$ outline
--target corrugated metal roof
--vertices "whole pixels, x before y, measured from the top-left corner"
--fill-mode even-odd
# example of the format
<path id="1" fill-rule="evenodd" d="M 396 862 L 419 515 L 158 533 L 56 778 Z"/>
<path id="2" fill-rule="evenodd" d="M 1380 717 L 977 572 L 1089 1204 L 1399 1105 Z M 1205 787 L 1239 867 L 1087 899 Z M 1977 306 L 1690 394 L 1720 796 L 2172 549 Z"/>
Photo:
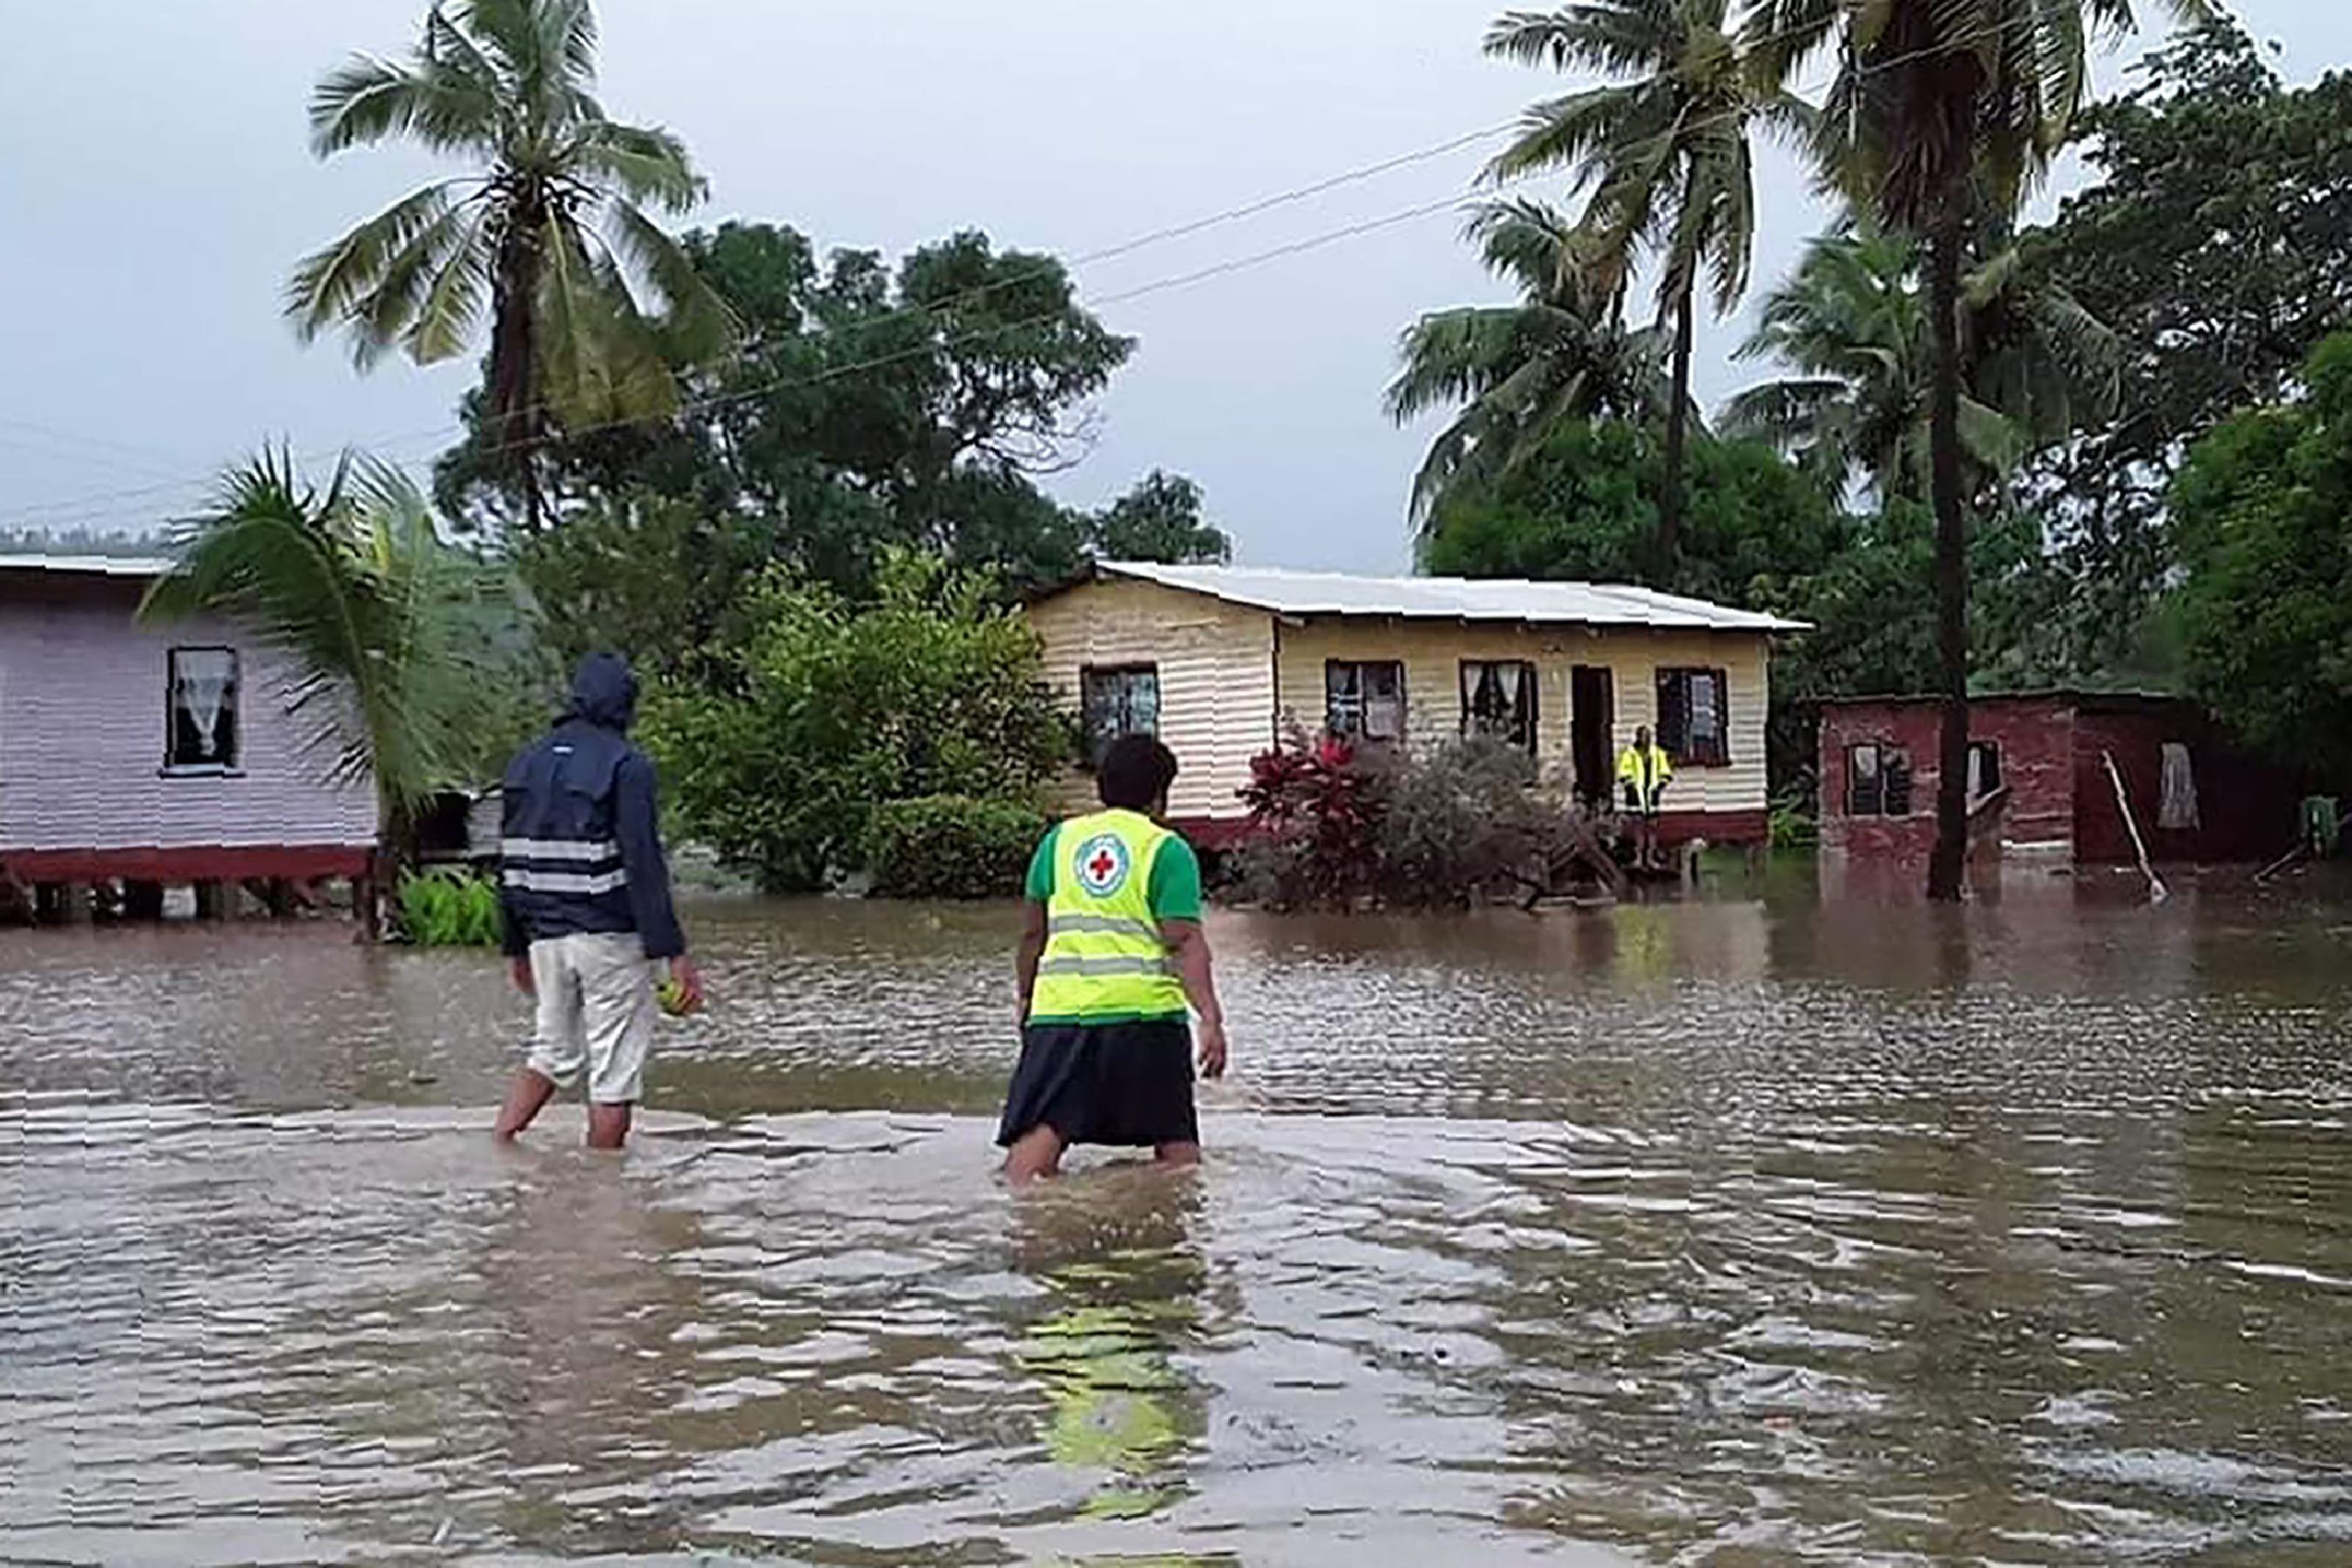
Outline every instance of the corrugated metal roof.
<path id="1" fill-rule="evenodd" d="M 158 578 L 172 571 L 175 563 L 162 557 L 117 556 L 0 552 L 0 572 L 17 571 L 138 578 Z"/>
<path id="2" fill-rule="evenodd" d="M 1097 572 L 1134 578 L 1286 616 L 1348 616 L 1754 632 L 1787 632 L 1811 629 L 1807 624 L 1627 584 L 1430 577 L 1384 578 L 1282 570 L 1108 562 L 1097 563 Z"/>

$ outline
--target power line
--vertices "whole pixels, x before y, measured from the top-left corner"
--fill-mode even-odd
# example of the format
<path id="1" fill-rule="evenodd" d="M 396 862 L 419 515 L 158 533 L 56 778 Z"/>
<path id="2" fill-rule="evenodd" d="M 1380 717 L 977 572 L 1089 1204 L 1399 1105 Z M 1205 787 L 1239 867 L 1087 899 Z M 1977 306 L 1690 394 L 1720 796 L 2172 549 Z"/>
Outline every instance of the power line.
<path id="1" fill-rule="evenodd" d="M 958 310 L 1004 290 L 1065 275 L 1071 268 L 1099 264 L 1260 216 L 1454 153 L 1507 132 L 1517 122 L 1509 120 L 1452 136 L 1440 142 L 1361 165 L 1194 219 L 1152 230 L 1063 261 L 1057 260 L 998 279 L 942 300 L 901 307 L 862 324 L 868 327 L 894 317 L 940 313 Z M 215 476 L 209 472 L 162 484 L 100 492 L 24 510 L 19 520 L 50 519 L 50 524 L 78 521 L 89 507 L 159 497 L 210 484 Z M 320 460 L 352 447 L 381 449 L 465 434 L 463 422 L 448 422 L 430 428 L 397 433 L 301 456 L 297 460 Z M 552 411 L 542 403 L 520 411 L 526 416 Z M 1118 298 L 1131 298 L 1169 286 L 1163 282 Z M 575 436 L 611 426 L 600 426 L 565 433 Z"/>
<path id="2" fill-rule="evenodd" d="M 1065 272 L 1066 266 L 1090 265 L 1223 226 L 1465 148 L 1528 123 L 1528 114 L 1181 224 L 1155 230 L 1082 256 L 998 279 L 942 300 L 904 307 L 871 319 L 869 326 L 898 315 L 934 314 L 1008 289 Z M 1333 229 L 1266 250 L 1102 297 L 1094 305 L 1117 304 L 1225 276 L 1454 208 L 1478 195 L 1475 191 Z M 811 377 L 787 378 L 681 404 L 677 417 L 875 369 L 1051 320 L 1057 310 L 1004 322 L 875 359 L 832 367 Z M 51 528 L 102 519 L 119 510 L 107 504 L 188 491 L 215 482 L 214 472 L 180 480 L 97 494 L 21 510 L 17 522 Z M 1999 22 L 1974 34 L 1850 68 L 1861 75 L 1874 75 L 1999 37 L 2009 24 Z M 380 450 L 465 434 L 463 422 L 450 422 L 435 427 L 299 455 L 296 461 L 315 461 L 356 448 Z M 1721 112 L 1657 134 L 1656 141 L 1749 118 L 1749 110 Z M 1830 26 L 1804 23 L 1742 42 L 1742 47 L 1759 48 Z M 643 425 L 646 421 L 618 418 L 564 431 L 559 441 Z M 1486 191 L 1499 191 L 1553 174 L 1547 169 L 1490 182 Z M 491 457 L 531 444 L 509 441 L 479 449 Z M 546 405 L 532 405 L 523 413 L 548 412 Z"/>

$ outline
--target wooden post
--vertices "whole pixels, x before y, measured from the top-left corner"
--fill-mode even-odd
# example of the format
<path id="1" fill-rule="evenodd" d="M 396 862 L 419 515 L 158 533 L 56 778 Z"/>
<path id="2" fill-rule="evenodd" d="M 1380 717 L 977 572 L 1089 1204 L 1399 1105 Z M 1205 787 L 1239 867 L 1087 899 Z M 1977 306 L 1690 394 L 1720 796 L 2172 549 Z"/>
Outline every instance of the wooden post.
<path id="1" fill-rule="evenodd" d="M 61 883 L 39 883 L 35 886 L 34 899 L 35 919 L 40 924 L 56 924 L 64 922 L 67 910 L 67 888 Z"/>
<path id="2" fill-rule="evenodd" d="M 223 883 L 216 880 L 204 880 L 193 884 L 196 919 L 203 921 L 216 921 L 224 918 L 225 894 L 226 890 Z"/>

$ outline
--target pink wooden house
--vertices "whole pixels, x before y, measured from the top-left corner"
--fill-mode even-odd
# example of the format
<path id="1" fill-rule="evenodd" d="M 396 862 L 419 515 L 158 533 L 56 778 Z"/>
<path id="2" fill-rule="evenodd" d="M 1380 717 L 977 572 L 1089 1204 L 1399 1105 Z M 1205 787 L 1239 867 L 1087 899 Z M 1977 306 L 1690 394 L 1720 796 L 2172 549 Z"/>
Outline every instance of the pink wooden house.
<path id="1" fill-rule="evenodd" d="M 56 908 L 91 890 L 135 913 L 161 907 L 163 886 L 195 885 L 202 908 L 240 885 L 282 893 L 330 879 L 364 879 L 379 832 L 373 787 L 326 782 L 326 758 L 303 747 L 310 730 L 285 711 L 289 669 L 279 657 L 217 620 L 142 626 L 134 615 L 144 589 L 168 564 L 154 560 L 0 553 L 0 896 Z"/>

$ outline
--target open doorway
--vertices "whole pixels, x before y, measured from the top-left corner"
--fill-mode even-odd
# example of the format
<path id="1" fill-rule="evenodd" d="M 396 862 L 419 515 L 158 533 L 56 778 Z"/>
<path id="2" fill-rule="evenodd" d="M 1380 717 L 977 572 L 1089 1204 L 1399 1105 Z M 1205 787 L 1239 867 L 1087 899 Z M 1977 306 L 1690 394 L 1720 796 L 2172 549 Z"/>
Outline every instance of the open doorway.
<path id="1" fill-rule="evenodd" d="M 1571 759 L 1577 800 L 1590 806 L 1601 806 L 1609 801 L 1613 773 L 1613 676 L 1609 667 L 1576 665 L 1570 674 Z"/>

